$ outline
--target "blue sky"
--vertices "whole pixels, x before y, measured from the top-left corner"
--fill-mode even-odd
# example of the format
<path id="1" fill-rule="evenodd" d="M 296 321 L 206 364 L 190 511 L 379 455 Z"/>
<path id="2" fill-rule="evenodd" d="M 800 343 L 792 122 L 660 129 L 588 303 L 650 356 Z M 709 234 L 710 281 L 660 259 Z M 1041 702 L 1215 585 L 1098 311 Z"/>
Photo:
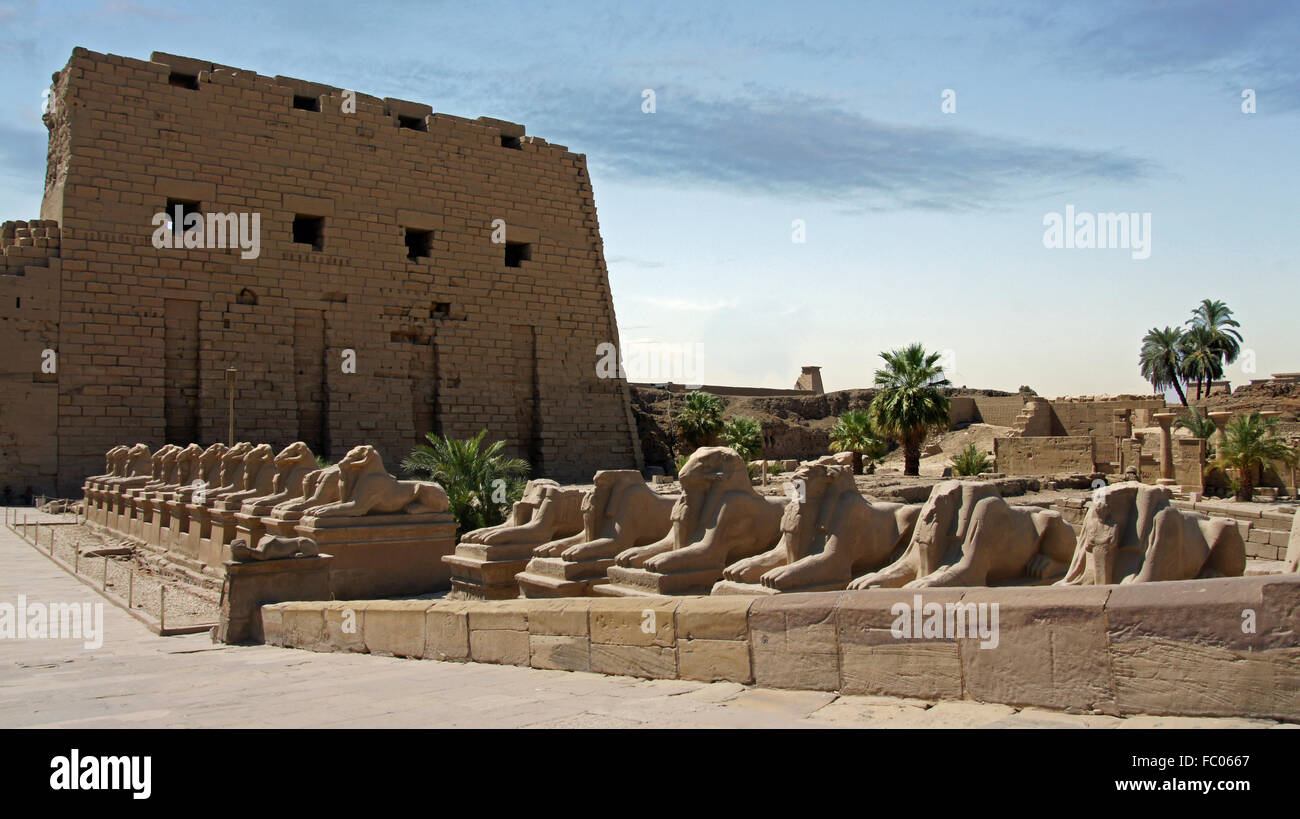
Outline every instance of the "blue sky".
<path id="1" fill-rule="evenodd" d="M 948 353 L 954 383 L 1011 390 L 1028 383 L 1044 395 L 1149 392 L 1135 365 L 1141 336 L 1152 325 L 1179 324 L 1202 297 L 1223 299 L 1236 311 L 1258 372 L 1228 369 L 1233 383 L 1299 367 L 1295 294 L 1300 268 L 1295 251 L 1300 192 L 1300 6 L 1286 2 L 894 3 L 370 3 L 19 2 L 0 0 L 0 103 L 0 218 L 34 218 L 39 212 L 46 142 L 40 95 L 76 46 L 145 59 L 155 49 L 430 104 L 439 112 L 522 121 L 529 132 L 588 155 L 623 342 L 700 345 L 702 382 L 791 387 L 802 364 L 820 364 L 827 389 L 867 386 L 882 350 L 915 341 Z M 1044 248 L 1044 217 L 1069 205 L 1082 212 L 1151 213 L 1151 257 L 1136 260 L 1128 249 Z M 1257 113 L 1242 113 L 1242 89 L 1254 89 Z M 956 113 L 941 111 L 943 90 L 956 91 Z M 655 90 L 655 113 L 642 113 L 643 90 Z M 806 242 L 792 242 L 793 221 L 804 220 Z"/>

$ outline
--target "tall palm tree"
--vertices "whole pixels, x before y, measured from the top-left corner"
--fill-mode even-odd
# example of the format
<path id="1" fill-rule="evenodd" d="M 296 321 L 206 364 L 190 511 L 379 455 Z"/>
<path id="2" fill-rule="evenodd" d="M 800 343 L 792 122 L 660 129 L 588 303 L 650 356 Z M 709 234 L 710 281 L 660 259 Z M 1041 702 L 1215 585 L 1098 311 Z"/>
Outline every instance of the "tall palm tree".
<path id="1" fill-rule="evenodd" d="M 723 427 L 723 404 L 720 398 L 710 393 L 695 390 L 687 395 L 682 408 L 676 417 L 675 424 L 683 439 L 692 446 L 702 446 L 709 442 Z"/>
<path id="2" fill-rule="evenodd" d="M 849 410 L 839 416 L 829 434 L 831 451 L 836 452 L 848 451 L 853 453 L 853 474 L 863 474 L 864 454 L 873 461 L 883 456 L 887 449 L 887 444 L 878 438 L 872 425 L 869 412 L 861 410 Z"/>
<path id="3" fill-rule="evenodd" d="M 1185 380 L 1189 383 L 1196 382 L 1196 400 L 1202 398 L 1202 384 L 1208 396 L 1211 383 L 1223 375 L 1222 353 L 1215 347 L 1215 336 L 1208 327 L 1198 325 L 1190 328 L 1182 334 L 1180 341 L 1180 352 L 1182 356 L 1180 371 Z"/>
<path id="4" fill-rule="evenodd" d="M 1182 348 L 1181 344 L 1182 332 L 1174 327 L 1158 328 L 1153 326 L 1143 338 L 1139 359 L 1140 374 L 1151 383 L 1156 391 L 1162 392 L 1173 386 L 1183 406 L 1187 406 L 1188 402 L 1181 386 L 1182 370 Z"/>
<path id="5" fill-rule="evenodd" d="M 885 368 L 876 371 L 874 381 L 877 391 L 868 409 L 871 425 L 877 432 L 896 440 L 904 449 L 904 475 L 918 475 L 921 445 L 932 428 L 946 428 L 949 422 L 949 401 L 939 389 L 950 385 L 937 363 L 942 353 L 927 353 L 921 344 L 915 343 L 902 348 L 880 354 L 886 363 Z"/>
<path id="6" fill-rule="evenodd" d="M 721 430 L 720 437 L 724 444 L 736 450 L 743 460 L 748 462 L 761 454 L 763 447 L 761 426 L 756 420 L 746 417 L 736 417 Z"/>
<path id="7" fill-rule="evenodd" d="M 1242 336 L 1239 331 L 1240 323 L 1232 317 L 1232 311 L 1224 302 L 1217 300 L 1203 299 L 1199 306 L 1193 310 L 1191 319 L 1187 322 L 1188 326 L 1205 328 L 1210 334 L 1210 347 L 1218 356 L 1222 364 L 1232 364 L 1239 355 Z"/>
<path id="8" fill-rule="evenodd" d="M 1218 465 L 1232 468 L 1237 472 L 1236 500 L 1247 501 L 1252 498 L 1256 471 L 1274 463 L 1293 465 L 1297 462 L 1297 451 L 1277 435 L 1278 418 L 1263 418 L 1260 412 L 1256 411 L 1248 415 L 1238 415 L 1230 420 L 1224 430 L 1224 440 L 1219 449 Z"/>
<path id="9" fill-rule="evenodd" d="M 450 503 L 450 510 L 458 522 L 458 535 L 463 532 L 503 523 L 512 505 L 522 497 L 526 478 L 531 468 L 527 460 L 506 457 L 502 453 L 506 442 L 498 440 L 483 448 L 482 443 L 487 432 L 485 428 L 473 438 L 460 440 L 427 433 L 428 444 L 415 447 L 401 465 L 407 474 L 439 483 L 447 493 Z"/>

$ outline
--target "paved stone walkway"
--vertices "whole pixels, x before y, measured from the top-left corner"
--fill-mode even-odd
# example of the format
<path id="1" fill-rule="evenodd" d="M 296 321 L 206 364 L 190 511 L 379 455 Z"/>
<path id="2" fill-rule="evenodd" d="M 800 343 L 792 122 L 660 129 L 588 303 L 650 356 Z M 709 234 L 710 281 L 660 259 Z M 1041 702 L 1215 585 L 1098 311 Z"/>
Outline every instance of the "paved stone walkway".
<path id="1" fill-rule="evenodd" d="M 969 702 L 931 702 L 751 688 L 740 685 L 651 680 L 478 664 L 447 663 L 352 654 L 323 654 L 261 646 L 231 647 L 214 645 L 207 634 L 159 638 L 116 606 L 104 603 L 104 645 L 88 651 L 79 640 L 0 639 L 0 728 L 23 727 L 464 727 L 468 728 L 633 727 L 930 727 L 1273 727 L 1270 720 L 1084 716 Z M 31 602 L 104 602 L 96 592 L 64 572 L 6 528 L 0 527 L 0 603 L 16 604 L 20 593 Z"/>

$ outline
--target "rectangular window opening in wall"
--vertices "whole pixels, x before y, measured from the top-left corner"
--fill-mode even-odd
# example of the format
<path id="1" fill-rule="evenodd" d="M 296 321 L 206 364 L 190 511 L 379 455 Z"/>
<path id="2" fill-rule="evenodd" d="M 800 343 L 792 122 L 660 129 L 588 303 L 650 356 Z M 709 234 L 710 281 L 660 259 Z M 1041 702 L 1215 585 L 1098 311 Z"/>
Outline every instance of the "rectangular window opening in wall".
<path id="1" fill-rule="evenodd" d="M 435 302 L 433 305 L 432 314 L 434 318 L 445 318 L 449 316 L 451 311 L 451 305 L 447 302 Z"/>
<path id="2" fill-rule="evenodd" d="M 180 240 L 184 234 L 186 218 L 192 214 L 197 214 L 201 216 L 201 202 L 168 198 L 165 211 L 167 219 L 167 224 L 170 228 L 175 239 Z M 179 207 L 179 221 L 177 218 L 178 212 Z"/>
<path id="3" fill-rule="evenodd" d="M 323 250 L 323 230 L 324 218 L 304 215 L 295 215 L 293 223 L 293 243 L 309 245 L 315 250 Z"/>
<path id="4" fill-rule="evenodd" d="M 199 90 L 198 76 L 181 72 L 173 71 L 169 75 L 168 81 L 171 86 L 193 90 Z"/>
<path id="5" fill-rule="evenodd" d="M 523 261 L 531 260 L 531 244 L 527 243 L 513 242 L 507 241 L 505 247 L 505 265 L 509 267 L 521 267 Z"/>
<path id="6" fill-rule="evenodd" d="M 407 250 L 407 260 L 415 261 L 421 258 L 426 258 L 431 255 L 432 239 L 432 231 L 407 228 L 405 232 L 405 242 Z"/>
<path id="7" fill-rule="evenodd" d="M 500 138 L 500 142 L 501 146 L 510 149 L 521 150 L 522 146 L 520 138 L 516 137 L 502 135 Z"/>
<path id="8" fill-rule="evenodd" d="M 413 117 L 398 115 L 398 121 L 399 127 L 422 132 L 427 132 L 427 120 L 422 117 Z"/>
<path id="9" fill-rule="evenodd" d="M 321 112 L 321 106 L 319 97 L 306 96 L 302 95 L 294 95 L 293 100 L 293 108 L 306 111 Z"/>

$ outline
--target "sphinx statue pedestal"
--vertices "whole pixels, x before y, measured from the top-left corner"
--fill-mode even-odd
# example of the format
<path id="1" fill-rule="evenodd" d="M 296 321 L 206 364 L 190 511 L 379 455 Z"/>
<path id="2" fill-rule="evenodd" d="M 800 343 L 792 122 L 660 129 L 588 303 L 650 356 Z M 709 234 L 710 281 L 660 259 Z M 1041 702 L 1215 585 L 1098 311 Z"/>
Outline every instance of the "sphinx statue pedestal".
<path id="1" fill-rule="evenodd" d="M 662 573 L 640 568 L 612 566 L 607 571 L 608 583 L 593 587 L 594 594 L 601 596 L 624 597 L 669 595 L 707 595 L 721 577 L 722 567 L 692 571 L 672 573 Z"/>
<path id="2" fill-rule="evenodd" d="M 357 517 L 333 516 L 325 517 L 305 516 L 294 526 L 293 535 L 311 538 L 322 552 L 333 556 L 330 574 L 332 595 L 339 600 L 377 598 L 389 596 L 420 594 L 448 589 L 450 575 L 444 560 L 454 549 L 456 522 L 449 513 L 406 514 L 396 513 Z M 262 523 L 268 535 L 278 535 L 286 521 L 268 517 Z"/>
<path id="3" fill-rule="evenodd" d="M 233 644 L 265 641 L 261 612 L 262 605 L 285 601 L 330 600 L 330 582 L 333 559 L 329 554 L 312 556 L 288 559 L 246 562 L 226 562 L 219 621 L 216 638 L 220 643 Z"/>
<path id="4" fill-rule="evenodd" d="M 302 513 L 297 511 L 272 510 L 269 514 L 261 518 L 260 523 L 264 536 L 292 538 L 298 536 L 297 527 L 302 519 Z M 260 541 L 249 540 L 249 546 L 257 547 Z"/>
<path id="5" fill-rule="evenodd" d="M 584 561 L 572 561 L 557 557 L 533 557 L 527 564 L 524 570 L 516 576 L 517 585 L 525 598 L 551 598 L 591 596 L 595 587 L 608 582 L 607 571 L 616 564 L 613 558 Z"/>
<path id="6" fill-rule="evenodd" d="M 189 522 L 188 530 L 178 543 L 181 552 L 188 557 L 196 561 L 200 560 L 200 551 L 202 543 L 209 536 L 211 525 L 210 510 L 206 504 L 190 502 L 185 504 L 187 517 Z"/>
<path id="7" fill-rule="evenodd" d="M 208 512 L 209 527 L 207 536 L 200 539 L 199 543 L 198 558 L 206 567 L 216 570 L 223 566 L 224 562 L 230 560 L 229 545 L 238 536 L 238 520 L 239 504 L 216 500 Z"/>
<path id="8" fill-rule="evenodd" d="M 527 567 L 535 545 L 530 543 L 487 545 L 479 543 L 467 543 L 462 541 L 444 561 L 449 566 L 453 596 L 459 599 L 480 600 L 516 599 L 521 591 L 515 577 Z"/>
<path id="9" fill-rule="evenodd" d="M 169 552 L 178 552 L 190 558 L 196 557 L 185 552 L 189 526 L 189 509 L 186 498 L 180 492 L 171 494 L 164 502 L 168 517 L 167 531 L 162 534 L 163 540 Z"/>
<path id="10" fill-rule="evenodd" d="M 167 546 L 163 542 L 163 530 L 168 529 L 169 517 L 165 503 L 162 498 L 160 493 L 151 493 L 141 499 L 139 503 L 143 510 L 141 525 L 141 540 L 146 544 L 160 550 L 165 550 Z"/>
<path id="11" fill-rule="evenodd" d="M 97 486 L 88 481 L 82 486 L 84 517 L 88 523 L 103 525 L 105 519 L 103 501 L 103 494 Z"/>

